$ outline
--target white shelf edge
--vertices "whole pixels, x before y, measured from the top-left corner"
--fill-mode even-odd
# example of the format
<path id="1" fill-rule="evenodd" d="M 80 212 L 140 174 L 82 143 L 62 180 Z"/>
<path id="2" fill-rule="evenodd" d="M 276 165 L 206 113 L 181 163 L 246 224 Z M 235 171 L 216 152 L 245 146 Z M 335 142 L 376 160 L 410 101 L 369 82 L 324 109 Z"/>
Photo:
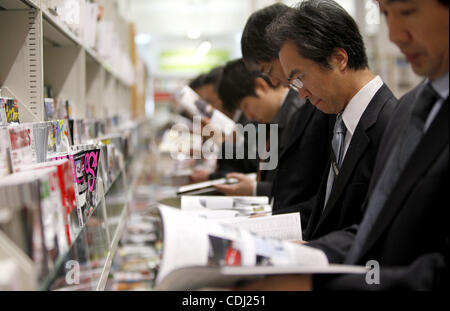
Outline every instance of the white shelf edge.
<path id="1" fill-rule="evenodd" d="M 47 8 L 42 7 L 41 9 L 43 17 L 43 21 L 47 21 L 49 23 L 65 36 L 78 46 L 83 47 L 83 45 L 80 39 L 66 26 L 57 20 L 55 18 L 48 10 Z M 44 32 L 44 36 L 45 38 L 45 34 Z"/>
<path id="2" fill-rule="evenodd" d="M 122 235 L 124 229 L 128 218 L 129 212 L 126 204 L 122 213 L 120 217 L 120 221 L 115 234 L 113 238 L 110 250 L 107 258 L 101 275 L 97 286 L 96 291 L 104 291 L 110 273 L 112 262 L 116 253 L 118 244 Z"/>

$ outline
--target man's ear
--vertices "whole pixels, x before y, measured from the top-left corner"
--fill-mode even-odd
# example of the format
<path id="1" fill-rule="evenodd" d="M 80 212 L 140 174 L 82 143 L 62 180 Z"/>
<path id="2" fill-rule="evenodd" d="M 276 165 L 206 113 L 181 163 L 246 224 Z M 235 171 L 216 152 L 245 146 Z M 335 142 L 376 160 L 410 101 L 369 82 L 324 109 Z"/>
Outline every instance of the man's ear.
<path id="1" fill-rule="evenodd" d="M 336 48 L 331 56 L 329 61 L 332 68 L 336 68 L 341 71 L 343 71 L 347 69 L 348 63 L 348 55 L 345 49 L 341 48 Z"/>
<path id="2" fill-rule="evenodd" d="M 255 93 L 259 96 L 261 95 L 259 94 L 264 94 L 270 89 L 270 85 L 262 78 L 261 77 L 257 77 L 255 80 Z"/>

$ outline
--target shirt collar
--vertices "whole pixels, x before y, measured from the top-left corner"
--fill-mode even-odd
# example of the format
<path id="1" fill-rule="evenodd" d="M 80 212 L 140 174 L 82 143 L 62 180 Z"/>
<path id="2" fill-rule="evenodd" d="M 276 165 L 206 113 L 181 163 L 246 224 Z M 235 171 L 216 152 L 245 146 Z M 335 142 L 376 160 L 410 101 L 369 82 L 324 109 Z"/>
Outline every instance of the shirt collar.
<path id="1" fill-rule="evenodd" d="M 383 82 L 380 76 L 376 76 L 376 77 L 363 87 L 350 101 L 344 110 L 342 114 L 342 118 L 345 125 L 350 134 L 353 135 L 360 120 L 364 112 L 372 99 L 378 91 L 383 85 Z"/>
<path id="2" fill-rule="evenodd" d="M 441 98 L 442 99 L 446 99 L 449 95 L 449 73 L 447 72 L 444 76 L 438 79 L 431 82 L 431 84 L 436 92 L 438 93 Z"/>
<path id="3" fill-rule="evenodd" d="M 238 123 L 239 119 L 241 118 L 242 112 L 241 110 L 237 109 L 233 117 L 233 121 L 236 123 Z"/>

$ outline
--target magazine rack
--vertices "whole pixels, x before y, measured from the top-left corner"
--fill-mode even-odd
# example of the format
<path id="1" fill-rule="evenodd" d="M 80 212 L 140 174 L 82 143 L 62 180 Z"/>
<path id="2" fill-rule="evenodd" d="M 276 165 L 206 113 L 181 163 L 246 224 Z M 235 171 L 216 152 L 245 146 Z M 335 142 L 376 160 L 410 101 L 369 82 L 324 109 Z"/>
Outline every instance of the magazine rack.
<path id="1" fill-rule="evenodd" d="M 70 99 L 73 103 L 71 118 L 76 119 L 105 119 L 120 115 L 120 122 L 131 119 L 132 114 L 131 92 L 130 88 L 134 85 L 134 67 L 129 63 L 131 35 L 130 26 L 117 11 L 116 1 L 108 0 L 95 0 L 104 8 L 103 21 L 115 27 L 108 34 L 113 33 L 112 45 L 107 54 L 94 47 L 83 37 L 85 24 L 82 7 L 87 3 L 83 0 L 72 1 L 81 7 L 80 21 L 74 26 L 65 23 L 45 5 L 50 1 L 38 0 L 0 0 L 0 36 L 2 43 L 0 62 L 0 88 L 4 97 L 10 97 L 19 100 L 20 118 L 21 123 L 41 122 L 45 120 L 44 92 L 45 86 L 51 86 L 54 98 Z M 18 274 L 25 289 L 58 290 L 104 290 L 112 260 L 128 216 L 129 184 L 125 163 L 120 163 L 121 170 L 107 189 L 102 188 L 103 183 L 99 175 L 97 207 L 92 211 L 87 223 L 72 242 L 70 249 L 65 253 L 59 254 L 52 270 L 42 281 L 36 283 L 30 260 L 26 255 L 15 247 L 5 236 L 0 234 L 0 260 L 7 258 L 18 264 Z"/>

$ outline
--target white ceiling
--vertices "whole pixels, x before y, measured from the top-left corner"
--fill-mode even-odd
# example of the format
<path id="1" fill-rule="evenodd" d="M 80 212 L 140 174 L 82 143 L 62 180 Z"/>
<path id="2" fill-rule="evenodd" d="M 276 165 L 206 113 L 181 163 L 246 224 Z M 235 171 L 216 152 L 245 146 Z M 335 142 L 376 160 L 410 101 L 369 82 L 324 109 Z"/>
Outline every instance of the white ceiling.
<path id="1" fill-rule="evenodd" d="M 242 31 L 246 20 L 252 10 L 252 0 L 125 0 L 127 10 L 129 18 L 135 22 L 137 33 L 148 33 L 157 36 L 178 36 L 187 34 L 188 31 L 198 31 L 203 35 L 211 36 L 227 34 Z"/>

